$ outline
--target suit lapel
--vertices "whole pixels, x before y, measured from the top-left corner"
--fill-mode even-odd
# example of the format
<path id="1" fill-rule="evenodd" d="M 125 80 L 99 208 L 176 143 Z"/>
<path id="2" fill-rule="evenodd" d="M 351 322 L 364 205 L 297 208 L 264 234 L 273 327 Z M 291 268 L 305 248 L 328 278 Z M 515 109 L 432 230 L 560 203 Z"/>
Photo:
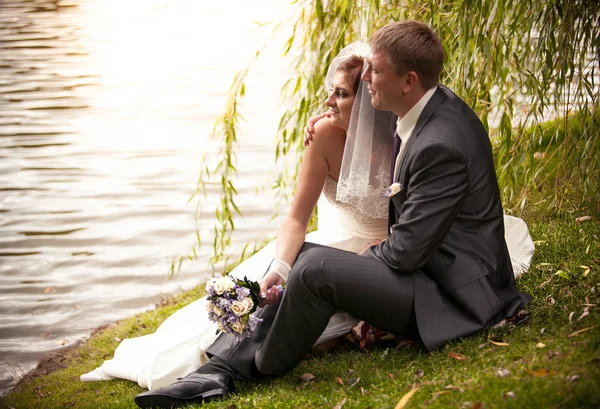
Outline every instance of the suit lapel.
<path id="1" fill-rule="evenodd" d="M 443 86 L 438 85 L 436 90 L 424 108 L 418 119 L 416 124 L 406 145 L 400 163 L 400 169 L 394 182 L 402 181 L 406 166 L 408 162 L 407 158 L 409 158 L 411 152 L 411 148 L 414 144 L 416 138 L 439 106 L 446 98 Z"/>

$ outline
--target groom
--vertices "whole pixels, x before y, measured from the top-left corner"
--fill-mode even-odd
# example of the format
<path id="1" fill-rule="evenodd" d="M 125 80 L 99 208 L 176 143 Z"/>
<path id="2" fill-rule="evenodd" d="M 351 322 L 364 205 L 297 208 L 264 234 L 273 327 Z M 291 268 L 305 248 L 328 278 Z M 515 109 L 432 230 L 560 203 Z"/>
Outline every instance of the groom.
<path id="1" fill-rule="evenodd" d="M 139 394 L 134 401 L 141 407 L 167 407 L 222 397 L 234 391 L 234 379 L 251 379 L 281 375 L 294 368 L 311 348 L 336 310 L 342 310 L 380 329 L 415 339 L 431 350 L 442 347 L 449 340 L 460 338 L 490 327 L 521 309 L 530 297 L 517 291 L 504 235 L 503 214 L 488 135 L 480 120 L 464 101 L 438 83 L 443 66 L 444 50 L 439 37 L 425 24 L 414 21 L 403 21 L 390 24 L 377 31 L 370 41 L 371 53 L 362 79 L 368 83 L 373 106 L 381 110 L 393 111 L 399 118 L 397 129 L 399 149 L 393 175 L 389 210 L 390 232 L 388 239 L 359 255 L 306 242 L 291 270 L 279 268 L 266 274 L 261 284 L 266 289 L 287 279 L 287 287 L 280 303 L 266 306 L 260 313 L 264 321 L 250 337 L 238 342 L 234 337 L 223 333 L 207 351 L 211 359 L 196 371 L 168 387 Z M 269 291 L 268 300 L 276 297 Z"/>

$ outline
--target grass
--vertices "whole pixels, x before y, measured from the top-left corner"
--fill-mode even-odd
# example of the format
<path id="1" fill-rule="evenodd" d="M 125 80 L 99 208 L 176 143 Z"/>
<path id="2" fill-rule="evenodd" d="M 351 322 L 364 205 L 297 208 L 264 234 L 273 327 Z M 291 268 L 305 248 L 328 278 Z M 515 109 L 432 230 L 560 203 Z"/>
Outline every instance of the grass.
<path id="1" fill-rule="evenodd" d="M 576 222 L 577 217 L 590 215 L 586 207 L 550 214 L 541 206 L 525 209 L 524 215 L 537 246 L 530 271 L 518 280 L 519 288 L 535 297 L 527 308 L 532 316 L 527 323 L 498 329 L 448 344 L 444 349 L 429 353 L 417 347 L 376 347 L 364 352 L 351 345 L 307 360 L 286 376 L 261 384 L 239 384 L 239 394 L 228 400 L 206 404 L 207 408 L 307 408 L 394 408 L 402 396 L 414 388 L 419 388 L 408 402 L 407 408 L 600 408 L 600 308 L 598 297 L 600 290 L 600 221 L 596 213 L 591 220 Z M 182 295 L 171 305 L 120 322 L 95 335 L 80 348 L 68 353 L 67 368 L 26 381 L 0 400 L 0 408 L 136 408 L 132 398 L 143 390 L 136 383 L 120 380 L 95 383 L 82 383 L 77 378 L 111 357 L 119 339 L 141 335 L 154 331 L 160 323 L 177 309 L 200 297 L 203 291 L 199 288 Z M 309 383 L 299 379 L 303 373 L 310 373 L 316 378 Z M 509 372 L 505 378 L 497 375 L 502 369 Z M 587 307 L 589 314 L 580 318 Z"/>

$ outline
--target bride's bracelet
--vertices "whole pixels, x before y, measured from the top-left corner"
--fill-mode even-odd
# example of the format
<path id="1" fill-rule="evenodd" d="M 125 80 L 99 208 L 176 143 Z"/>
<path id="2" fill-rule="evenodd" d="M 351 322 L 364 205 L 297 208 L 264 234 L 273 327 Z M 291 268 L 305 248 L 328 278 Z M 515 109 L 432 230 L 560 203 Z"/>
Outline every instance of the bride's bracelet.
<path id="1" fill-rule="evenodd" d="M 288 263 L 280 259 L 273 259 L 270 266 L 269 271 L 275 271 L 286 283 L 288 278 L 291 267 Z"/>

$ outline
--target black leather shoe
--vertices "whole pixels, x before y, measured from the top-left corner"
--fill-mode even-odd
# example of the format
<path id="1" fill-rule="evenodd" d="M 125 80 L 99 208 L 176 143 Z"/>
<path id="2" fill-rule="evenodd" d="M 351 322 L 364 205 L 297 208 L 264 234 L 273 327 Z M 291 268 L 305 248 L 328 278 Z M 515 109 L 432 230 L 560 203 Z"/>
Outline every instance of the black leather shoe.
<path id="1" fill-rule="evenodd" d="M 187 376 L 167 387 L 159 388 L 155 390 L 142 393 L 135 397 L 135 403 L 141 408 L 169 408 L 176 407 L 191 403 L 200 403 L 224 397 L 235 392 L 235 388 L 233 378 L 227 374 L 201 374 L 193 372 Z"/>

